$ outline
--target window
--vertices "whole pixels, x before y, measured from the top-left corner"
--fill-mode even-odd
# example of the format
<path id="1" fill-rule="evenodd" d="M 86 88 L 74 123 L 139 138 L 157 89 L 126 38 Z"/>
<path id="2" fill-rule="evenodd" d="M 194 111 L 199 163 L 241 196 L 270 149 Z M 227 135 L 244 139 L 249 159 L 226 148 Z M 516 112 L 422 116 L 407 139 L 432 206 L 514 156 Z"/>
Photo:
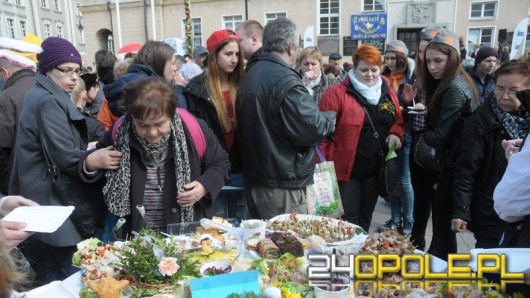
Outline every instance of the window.
<path id="1" fill-rule="evenodd" d="M 78 29 L 78 42 L 79 44 L 83 44 L 85 43 L 84 28 L 81 26 L 79 26 Z"/>
<path id="2" fill-rule="evenodd" d="M 59 11 L 61 10 L 60 1 L 61 0 L 54 0 L 53 3 L 53 8 L 55 11 Z"/>
<path id="3" fill-rule="evenodd" d="M 0 14 L 0 37 L 3 37 L 4 35 L 3 20 L 2 16 Z"/>
<path id="4" fill-rule="evenodd" d="M 27 22 L 25 21 L 21 21 L 19 22 L 20 32 L 20 36 L 22 37 L 26 36 L 27 32 Z"/>
<path id="5" fill-rule="evenodd" d="M 6 20 L 7 22 L 7 31 L 8 37 L 12 38 L 16 38 L 15 29 L 15 20 L 11 18 L 7 18 Z"/>
<path id="6" fill-rule="evenodd" d="M 52 36 L 52 32 L 51 25 L 49 24 L 44 24 L 44 37 L 47 38 L 51 36 Z"/>
<path id="7" fill-rule="evenodd" d="M 24 1 L 22 0 L 15 0 L 16 5 L 20 6 L 24 6 Z"/>
<path id="8" fill-rule="evenodd" d="M 265 23 L 266 25 L 269 21 L 274 20 L 280 17 L 287 17 L 287 13 L 285 12 L 276 12 L 274 13 L 266 13 L 265 16 Z"/>
<path id="9" fill-rule="evenodd" d="M 75 10 L 76 16 L 82 16 L 82 13 L 80 9 L 80 4 L 81 3 L 77 2 L 75 4 L 76 9 Z"/>
<path id="10" fill-rule="evenodd" d="M 56 27 L 56 36 L 59 37 L 63 38 L 63 26 L 61 24 L 57 24 Z"/>
<path id="11" fill-rule="evenodd" d="M 468 41 L 467 50 L 469 54 L 470 55 L 473 51 L 473 45 L 475 44 L 488 46 L 492 47 L 495 45 L 494 42 L 493 36 L 494 28 L 489 27 L 491 28 L 470 28 L 468 32 Z"/>
<path id="12" fill-rule="evenodd" d="M 109 35 L 107 41 L 107 47 L 110 52 L 114 52 L 114 43 L 112 35 Z"/>
<path id="13" fill-rule="evenodd" d="M 365 12 L 380 11 L 384 11 L 385 7 L 385 5 L 384 0 L 364 0 L 363 3 L 363 7 L 362 11 Z"/>
<path id="14" fill-rule="evenodd" d="M 243 16 L 241 15 L 234 15 L 232 16 L 224 16 L 223 19 L 224 28 L 226 29 L 235 30 L 236 26 L 242 22 L 243 20 Z"/>
<path id="15" fill-rule="evenodd" d="M 338 35 L 340 26 L 339 22 L 340 12 L 340 0 L 320 0 L 319 19 L 319 35 Z"/>
<path id="16" fill-rule="evenodd" d="M 13 0 L 3 0 L 4 3 L 7 3 L 12 4 L 13 2 Z"/>
<path id="17" fill-rule="evenodd" d="M 44 8 L 48 9 L 49 7 L 48 0 L 41 0 L 41 7 Z"/>
<path id="18" fill-rule="evenodd" d="M 497 14 L 497 2 L 486 2 L 482 3 L 471 3 L 470 18 L 496 18 Z"/>

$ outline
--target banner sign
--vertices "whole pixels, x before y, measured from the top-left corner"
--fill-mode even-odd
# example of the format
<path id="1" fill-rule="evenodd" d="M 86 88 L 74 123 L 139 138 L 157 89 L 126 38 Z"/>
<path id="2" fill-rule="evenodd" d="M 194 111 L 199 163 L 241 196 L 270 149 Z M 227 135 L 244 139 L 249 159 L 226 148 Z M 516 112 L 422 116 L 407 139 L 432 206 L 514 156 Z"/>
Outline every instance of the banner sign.
<path id="1" fill-rule="evenodd" d="M 351 39 L 354 40 L 377 39 L 386 39 L 387 35 L 387 14 L 362 14 L 358 15 L 351 15 L 351 30 L 352 34 Z"/>

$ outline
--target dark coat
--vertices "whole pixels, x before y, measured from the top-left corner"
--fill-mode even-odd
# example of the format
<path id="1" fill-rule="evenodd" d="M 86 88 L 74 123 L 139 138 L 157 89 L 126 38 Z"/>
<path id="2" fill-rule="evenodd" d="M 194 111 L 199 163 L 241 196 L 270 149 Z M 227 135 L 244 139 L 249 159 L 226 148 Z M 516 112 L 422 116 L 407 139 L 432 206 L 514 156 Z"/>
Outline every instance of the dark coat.
<path id="1" fill-rule="evenodd" d="M 315 101 L 304 86 L 299 74 L 280 57 L 270 52 L 263 52 L 260 56 L 260 60 L 245 75 L 239 85 L 237 94 L 236 109 L 237 122 L 239 128 L 238 135 L 243 163 L 243 174 L 245 181 L 252 185 L 273 188 L 298 189 L 305 187 L 313 182 L 313 174 L 315 163 L 315 154 L 314 145 L 333 132 L 335 112 L 320 112 Z"/>
<path id="2" fill-rule="evenodd" d="M 190 80 L 184 91 L 184 96 L 186 97 L 187 105 L 187 110 L 198 118 L 203 119 L 210 128 L 212 129 L 223 149 L 228 151 L 231 168 L 231 172 L 236 173 L 240 173 L 242 170 L 241 159 L 237 134 L 235 135 L 232 147 L 228 150 L 225 138 L 218 117 L 216 109 L 207 91 L 205 83 L 206 77 L 206 72 L 203 72 Z"/>
<path id="3" fill-rule="evenodd" d="M 142 78 L 149 77 L 156 77 L 158 76 L 151 67 L 145 65 L 139 64 L 133 64 L 128 67 L 128 73 L 116 80 L 108 84 L 103 86 L 103 91 L 108 103 L 109 108 L 114 116 L 120 117 L 123 113 L 119 111 L 119 104 L 122 99 L 122 95 L 123 87 L 128 83 Z"/>
<path id="4" fill-rule="evenodd" d="M 206 149 L 201 160 L 193 143 L 193 138 L 186 127 L 185 131 L 191 172 L 191 180 L 200 182 L 208 191 L 207 195 L 194 205 L 194 220 L 198 221 L 203 218 L 213 216 L 213 202 L 228 178 L 229 165 L 227 153 L 221 148 L 216 137 L 204 121 L 197 119 L 203 132 L 206 143 Z M 141 231 L 141 216 L 135 206 L 143 204 L 143 198 L 147 176 L 147 171 L 143 161 L 147 159 L 143 149 L 131 130 L 129 134 L 130 141 L 131 173 L 130 193 L 131 197 L 131 214 L 126 218 L 128 223 L 122 231 L 126 233 L 132 230 Z M 164 198 L 167 223 L 179 223 L 181 218 L 180 208 L 176 200 L 177 194 L 173 148 L 170 145 L 165 171 Z M 85 174 L 82 169 L 83 159 L 80 163 L 80 174 L 86 182 L 95 182 L 104 177 L 104 171 L 99 171 L 95 176 L 91 177 Z M 98 149 L 107 147 L 113 144 L 111 128 L 100 141 L 97 145 Z"/>
<path id="5" fill-rule="evenodd" d="M 501 144 L 503 139 L 510 139 L 503 126 L 496 118 L 487 101 L 476 109 L 474 114 L 465 122 L 461 140 L 461 145 L 454 173 L 453 196 L 453 207 L 452 218 L 459 218 L 468 221 L 470 230 L 480 233 L 500 238 L 505 222 L 499 218 L 494 208 L 493 194 L 496 186 L 502 178 L 508 164 Z"/>
<path id="6" fill-rule="evenodd" d="M 436 110 L 429 110 L 427 119 L 430 127 L 424 134 L 424 139 L 426 144 L 436 149 L 436 154 L 440 164 L 444 167 L 454 168 L 456 157 L 458 152 L 464 119 L 468 118 L 473 113 L 472 103 L 475 99 L 471 87 L 462 74 L 457 74 L 444 86 L 441 89 L 438 95 L 438 100 Z"/>
<path id="7" fill-rule="evenodd" d="M 11 195 L 20 195 L 32 200 L 44 206 L 61 205 L 58 194 L 52 186 L 51 178 L 48 172 L 39 135 L 40 131 L 48 137 L 50 149 L 59 157 L 56 165 L 62 173 L 79 178 L 78 169 L 78 164 L 87 147 L 87 131 L 85 118 L 71 101 L 69 95 L 62 90 L 48 77 L 37 71 L 35 78 L 37 85 L 27 93 L 20 116 L 25 121 L 20 121 L 17 130 L 17 139 L 9 190 Z M 72 246 L 83 240 L 71 222 L 69 218 L 56 232 L 49 234 L 38 233 L 33 236 L 52 246 Z M 45 127 L 39 127 L 36 120 L 37 107 L 42 101 L 42 120 Z"/>
<path id="8" fill-rule="evenodd" d="M 248 72 L 255 64 L 259 59 L 260 56 L 263 51 L 263 47 L 261 47 L 251 55 L 247 61 L 245 71 Z"/>
<path id="9" fill-rule="evenodd" d="M 480 103 L 482 103 L 491 96 L 495 88 L 494 76 L 494 72 L 491 74 L 486 75 L 484 79 L 484 83 L 483 84 L 480 78 L 477 74 L 476 71 L 476 67 L 474 67 L 470 69 L 469 68 L 468 73 L 473 80 L 478 92 L 480 99 Z"/>

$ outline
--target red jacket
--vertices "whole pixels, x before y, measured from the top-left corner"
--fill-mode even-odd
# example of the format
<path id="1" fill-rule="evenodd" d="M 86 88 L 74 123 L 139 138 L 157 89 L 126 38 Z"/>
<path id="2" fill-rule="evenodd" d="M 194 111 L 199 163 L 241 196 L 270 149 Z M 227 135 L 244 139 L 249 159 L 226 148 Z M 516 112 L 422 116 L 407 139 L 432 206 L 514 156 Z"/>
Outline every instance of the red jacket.
<path id="1" fill-rule="evenodd" d="M 320 111 L 336 111 L 336 128 L 334 134 L 334 141 L 330 143 L 322 142 L 320 146 L 327 160 L 334 161 L 337 178 L 340 181 L 347 181 L 350 179 L 355 159 L 358 142 L 365 118 L 365 111 L 362 106 L 357 100 L 351 92 L 346 92 L 351 81 L 347 76 L 342 83 L 331 87 L 325 92 L 319 104 Z M 392 134 L 398 135 L 403 143 L 404 123 L 396 93 L 390 87 L 389 95 L 396 108 L 396 117 L 393 123 L 389 129 L 387 135 Z M 380 77 L 389 85 L 388 79 L 383 76 Z"/>

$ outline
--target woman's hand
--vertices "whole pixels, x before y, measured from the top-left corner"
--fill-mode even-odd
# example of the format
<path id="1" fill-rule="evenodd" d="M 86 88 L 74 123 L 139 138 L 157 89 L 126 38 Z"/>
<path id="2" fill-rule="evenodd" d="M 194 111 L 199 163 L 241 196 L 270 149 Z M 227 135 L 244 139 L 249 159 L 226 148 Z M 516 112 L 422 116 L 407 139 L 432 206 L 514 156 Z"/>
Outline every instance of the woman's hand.
<path id="1" fill-rule="evenodd" d="M 109 170 L 117 170 L 120 166 L 122 154 L 121 152 L 116 150 L 111 146 L 105 148 L 97 150 L 91 153 L 86 157 L 85 164 L 86 170 L 90 172 L 100 169 Z"/>
<path id="2" fill-rule="evenodd" d="M 7 196 L 2 198 L 3 200 L 3 204 L 1 205 L 0 214 L 1 217 L 4 217 L 13 210 L 18 207 L 25 206 L 39 206 L 39 204 L 29 199 L 27 199 L 21 196 L 16 196 L 12 195 L 14 196 Z"/>
<path id="3" fill-rule="evenodd" d="M 456 233 L 462 233 L 466 230 L 467 224 L 467 222 L 461 219 L 457 218 L 451 220 L 451 230 Z"/>
<path id="4" fill-rule="evenodd" d="M 304 72 L 303 80 L 304 84 L 308 84 L 309 82 L 314 80 L 318 77 L 319 73 L 320 72 L 316 69 L 313 69 L 306 72 Z"/>
<path id="5" fill-rule="evenodd" d="M 411 84 L 405 84 L 404 88 L 402 92 L 402 100 L 403 100 L 405 104 L 410 105 L 412 104 L 413 100 L 416 96 L 417 92 L 413 87 Z"/>
<path id="6" fill-rule="evenodd" d="M 523 140 L 521 139 L 516 139 L 514 140 L 502 140 L 502 146 L 505 151 L 505 156 L 508 161 L 512 154 L 519 152 L 520 148 L 521 145 Z"/>
<path id="7" fill-rule="evenodd" d="M 207 189 L 198 181 L 194 181 L 183 186 L 185 191 L 177 196 L 177 203 L 183 207 L 188 207 L 192 206 L 202 198 L 208 193 Z"/>
<path id="8" fill-rule="evenodd" d="M 10 250 L 17 246 L 21 242 L 33 234 L 32 232 L 22 231 L 27 226 L 26 223 L 2 220 L 0 220 L 0 238 L 9 251 Z"/>
<path id="9" fill-rule="evenodd" d="M 401 148 L 401 143 L 400 139 L 397 135 L 391 134 L 389 135 L 388 135 L 385 141 L 389 149 L 391 148 L 393 143 L 394 143 L 395 141 L 396 145 L 395 149 L 397 150 Z"/>

